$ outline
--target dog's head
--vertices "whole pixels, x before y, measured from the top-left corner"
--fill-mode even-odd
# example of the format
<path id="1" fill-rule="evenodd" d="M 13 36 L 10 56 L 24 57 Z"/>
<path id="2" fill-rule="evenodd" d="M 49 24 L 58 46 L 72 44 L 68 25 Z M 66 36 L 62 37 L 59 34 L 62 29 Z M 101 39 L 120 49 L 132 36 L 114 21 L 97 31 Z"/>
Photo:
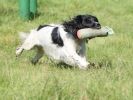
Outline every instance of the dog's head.
<path id="1" fill-rule="evenodd" d="M 80 29 L 87 28 L 100 29 L 101 27 L 101 26 L 98 20 L 95 16 L 89 15 L 79 15 L 75 16 L 74 18 L 71 18 L 73 19 L 67 22 L 64 22 L 63 24 L 65 28 L 66 31 L 70 33 L 75 37 L 77 38 L 77 31 Z"/>
<path id="2" fill-rule="evenodd" d="M 76 27 L 80 29 L 85 28 L 89 28 L 100 29 L 101 27 L 101 26 L 98 20 L 95 16 L 89 15 L 79 15 L 75 17 L 74 16 L 73 20 L 76 24 L 77 22 L 77 24 L 78 27 Z"/>

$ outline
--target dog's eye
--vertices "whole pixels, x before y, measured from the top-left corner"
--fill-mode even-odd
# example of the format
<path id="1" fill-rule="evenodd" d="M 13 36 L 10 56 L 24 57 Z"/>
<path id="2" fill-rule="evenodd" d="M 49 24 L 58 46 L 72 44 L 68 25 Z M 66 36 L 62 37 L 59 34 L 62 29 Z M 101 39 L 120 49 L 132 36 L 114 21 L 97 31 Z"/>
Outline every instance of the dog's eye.
<path id="1" fill-rule="evenodd" d="M 88 23 L 92 23 L 93 22 L 89 19 L 86 19 L 87 24 Z"/>

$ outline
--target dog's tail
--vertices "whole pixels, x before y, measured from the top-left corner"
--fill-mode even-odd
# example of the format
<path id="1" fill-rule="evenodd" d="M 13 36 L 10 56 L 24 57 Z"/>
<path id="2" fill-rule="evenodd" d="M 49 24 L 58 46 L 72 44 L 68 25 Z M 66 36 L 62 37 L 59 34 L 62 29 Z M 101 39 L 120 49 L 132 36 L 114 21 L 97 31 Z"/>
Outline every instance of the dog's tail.
<path id="1" fill-rule="evenodd" d="M 36 29 L 34 29 L 30 31 L 30 33 L 21 32 L 19 33 L 19 37 L 22 42 L 24 42 L 31 33 L 33 34 L 36 33 Z"/>
<path id="2" fill-rule="evenodd" d="M 21 32 L 20 31 L 19 36 L 20 39 L 23 43 L 29 35 L 28 33 Z"/>

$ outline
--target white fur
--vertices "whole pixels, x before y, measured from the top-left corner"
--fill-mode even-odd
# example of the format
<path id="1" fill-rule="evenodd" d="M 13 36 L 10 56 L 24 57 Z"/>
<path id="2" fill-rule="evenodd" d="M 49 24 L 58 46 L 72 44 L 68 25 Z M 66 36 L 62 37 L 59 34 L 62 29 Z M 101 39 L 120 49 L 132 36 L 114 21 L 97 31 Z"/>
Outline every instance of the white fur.
<path id="1" fill-rule="evenodd" d="M 67 33 L 64 29 L 62 25 L 54 25 L 52 24 L 53 27 L 45 27 L 41 29 L 38 32 L 35 28 L 35 30 L 31 30 L 30 34 L 28 35 L 24 35 L 24 33 L 20 35 L 23 41 L 25 38 L 25 40 L 22 45 L 18 48 L 17 48 L 16 52 L 16 56 L 19 56 L 22 52 L 24 50 L 31 50 L 33 48 L 37 48 L 37 53 L 33 59 L 32 58 L 32 63 L 37 63 L 39 59 L 43 56 L 44 53 L 49 57 L 54 60 L 58 61 L 59 62 L 63 62 L 69 65 L 73 66 L 77 66 L 82 69 L 86 69 L 87 68 L 89 64 L 86 59 L 85 54 L 85 40 L 76 40 L 72 35 Z M 65 46 L 61 47 L 57 45 L 52 43 L 51 36 L 52 31 L 54 27 L 58 27 L 59 29 L 60 35 L 63 41 L 64 45 Z M 26 38 L 24 37 L 26 36 Z"/>

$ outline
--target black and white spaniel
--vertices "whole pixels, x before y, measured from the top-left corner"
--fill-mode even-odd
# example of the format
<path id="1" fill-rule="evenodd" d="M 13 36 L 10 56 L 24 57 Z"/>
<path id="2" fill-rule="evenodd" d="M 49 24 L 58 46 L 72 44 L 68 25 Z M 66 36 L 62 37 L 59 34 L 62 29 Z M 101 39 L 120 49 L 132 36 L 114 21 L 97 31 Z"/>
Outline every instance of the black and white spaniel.
<path id="1" fill-rule="evenodd" d="M 80 68 L 81 69 L 85 69 L 91 64 L 87 61 L 86 56 L 86 52 L 85 39 L 78 39 L 77 35 L 77 31 L 80 29 L 87 28 L 100 29 L 101 27 L 101 26 L 96 17 L 91 15 L 79 15 L 69 20 L 71 21 L 66 21 L 63 23 L 59 25 L 55 24 L 44 25 L 40 25 L 37 29 L 31 30 L 30 34 L 26 35 L 25 33 L 21 34 L 21 37 L 25 39 L 23 43 L 20 47 L 16 49 L 16 56 L 18 56 L 25 50 L 30 50 L 36 48 L 37 48 L 37 53 L 33 59 L 32 58 L 32 63 L 35 64 L 38 62 L 41 57 L 45 54 L 52 59 L 57 61 L 59 62 L 63 62 L 67 64 L 72 66 L 76 66 Z"/>

